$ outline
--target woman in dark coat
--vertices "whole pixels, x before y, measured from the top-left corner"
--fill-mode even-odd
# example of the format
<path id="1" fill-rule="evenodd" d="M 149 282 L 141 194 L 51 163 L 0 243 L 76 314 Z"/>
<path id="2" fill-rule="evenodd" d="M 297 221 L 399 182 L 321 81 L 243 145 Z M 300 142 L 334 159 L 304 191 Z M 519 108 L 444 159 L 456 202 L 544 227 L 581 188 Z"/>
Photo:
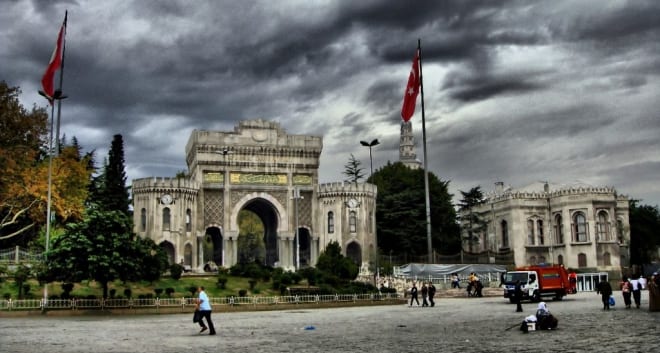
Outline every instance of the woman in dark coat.
<path id="1" fill-rule="evenodd" d="M 610 308 L 609 299 L 612 294 L 612 288 L 609 282 L 603 277 L 597 286 L 597 294 L 601 294 L 602 298 L 603 306 L 603 310 L 609 310 Z"/>

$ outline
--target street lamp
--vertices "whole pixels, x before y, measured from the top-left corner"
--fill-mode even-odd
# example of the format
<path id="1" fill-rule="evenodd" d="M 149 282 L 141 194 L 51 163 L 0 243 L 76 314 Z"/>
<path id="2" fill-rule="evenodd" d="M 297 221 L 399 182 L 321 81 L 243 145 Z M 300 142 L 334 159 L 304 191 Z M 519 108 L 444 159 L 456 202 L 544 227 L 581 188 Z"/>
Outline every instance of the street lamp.
<path id="1" fill-rule="evenodd" d="M 295 247 L 296 245 L 296 271 L 298 271 L 300 267 L 300 245 L 299 232 L 298 213 L 299 215 L 298 208 L 298 200 L 305 198 L 300 195 L 300 191 L 298 188 L 294 188 L 293 193 L 293 197 L 295 204 L 295 234 L 296 242 Z"/>
<path id="2" fill-rule="evenodd" d="M 380 143 L 378 139 L 374 139 L 370 142 L 364 141 L 365 140 L 359 141 L 361 145 L 369 148 L 370 158 L 370 177 L 372 176 L 373 172 L 372 148 Z M 375 263 L 376 267 L 376 277 L 377 281 L 380 278 L 379 273 L 379 259 L 378 246 L 377 229 L 374 233 L 375 237 L 375 243 L 376 259 Z M 377 282 L 376 284 L 377 288 L 380 288 Z"/>
<path id="3" fill-rule="evenodd" d="M 375 139 L 370 142 L 370 143 L 366 141 L 360 141 L 360 143 L 362 146 L 369 147 L 370 159 L 370 177 L 372 173 L 373 175 L 373 171 L 372 152 L 372 147 L 377 145 L 381 143 L 377 140 L 379 139 Z"/>

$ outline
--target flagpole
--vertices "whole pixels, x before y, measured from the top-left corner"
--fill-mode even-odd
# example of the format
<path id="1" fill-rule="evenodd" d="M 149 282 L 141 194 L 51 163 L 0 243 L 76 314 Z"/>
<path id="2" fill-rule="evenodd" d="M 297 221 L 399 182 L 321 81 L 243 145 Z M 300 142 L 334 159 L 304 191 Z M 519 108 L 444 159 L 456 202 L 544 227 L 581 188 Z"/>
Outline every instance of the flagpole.
<path id="1" fill-rule="evenodd" d="M 62 38 L 62 49 L 60 70 L 59 91 L 62 92 L 63 84 L 63 78 L 64 64 L 66 44 L 66 32 L 67 26 L 68 10 L 65 10 L 65 17 L 63 25 L 64 31 Z M 60 139 L 59 141 L 60 133 L 60 129 L 61 107 L 61 100 L 67 96 L 60 96 L 60 99 L 58 99 L 58 108 L 56 130 L 56 138 L 55 147 L 56 155 L 59 155 L 60 149 Z"/>
<path id="2" fill-rule="evenodd" d="M 49 241 L 51 229 L 52 205 L 52 181 L 53 159 L 53 151 L 54 153 L 53 143 L 54 137 L 57 141 L 56 148 L 59 155 L 59 134 L 61 107 L 61 100 L 67 97 L 62 95 L 63 67 L 64 43 L 65 40 L 66 26 L 68 11 L 65 11 L 65 17 L 63 25 L 64 29 L 64 33 L 62 35 L 62 41 L 63 47 L 62 52 L 62 56 L 60 64 L 60 81 L 58 90 L 53 93 L 52 97 L 48 95 L 48 92 L 40 91 L 39 93 L 43 95 L 51 102 L 51 112 L 48 154 L 49 158 L 48 173 L 46 224 L 46 233 L 44 259 L 44 263 L 47 264 L 47 256 L 49 249 Z M 45 311 L 47 307 L 48 293 L 48 284 L 47 281 L 44 285 L 42 311 Z M 57 137 L 54 136 L 54 126 L 55 116 L 53 100 L 58 100 L 57 131 Z"/>
<path id="3" fill-rule="evenodd" d="M 427 237 L 428 257 L 428 262 L 433 264 L 432 251 L 431 223 L 430 204 L 429 186 L 428 173 L 428 166 L 427 149 L 425 125 L 424 93 L 423 88 L 422 58 L 421 45 L 421 39 L 418 40 L 420 82 L 421 103 L 422 113 L 422 123 L 423 143 L 424 165 L 425 198 L 426 210 Z"/>

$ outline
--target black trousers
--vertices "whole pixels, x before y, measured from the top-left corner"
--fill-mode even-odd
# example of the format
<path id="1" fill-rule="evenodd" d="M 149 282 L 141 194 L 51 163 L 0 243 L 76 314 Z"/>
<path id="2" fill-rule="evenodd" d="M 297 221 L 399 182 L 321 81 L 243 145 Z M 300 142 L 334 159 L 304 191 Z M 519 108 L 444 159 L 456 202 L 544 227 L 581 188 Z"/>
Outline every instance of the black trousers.
<path id="1" fill-rule="evenodd" d="M 431 295 L 429 295 L 429 300 L 431 308 L 432 306 L 433 308 L 435 304 L 434 300 L 434 297 Z"/>
<path id="2" fill-rule="evenodd" d="M 199 323 L 200 327 L 207 327 L 207 326 L 204 322 L 204 318 L 205 319 L 211 334 L 215 334 L 215 330 L 213 322 L 211 318 L 211 315 L 212 311 L 210 310 L 200 310 L 201 317 Z"/>
<path id="3" fill-rule="evenodd" d="M 636 307 L 639 308 L 641 303 L 641 291 L 639 290 L 634 290 L 633 289 L 632 294 Z"/>

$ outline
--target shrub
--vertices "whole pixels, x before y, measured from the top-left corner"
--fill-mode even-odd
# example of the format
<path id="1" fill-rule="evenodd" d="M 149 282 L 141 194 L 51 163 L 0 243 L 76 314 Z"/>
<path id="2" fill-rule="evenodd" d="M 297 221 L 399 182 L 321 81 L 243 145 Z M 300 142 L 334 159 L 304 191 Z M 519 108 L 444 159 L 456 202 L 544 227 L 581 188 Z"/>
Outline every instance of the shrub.
<path id="1" fill-rule="evenodd" d="M 301 274 L 297 272 L 292 272 L 291 274 L 291 278 L 293 282 L 293 283 L 297 284 L 301 283 L 300 282 L 303 278 Z"/>
<path id="2" fill-rule="evenodd" d="M 238 292 L 239 297 L 245 297 L 247 294 L 247 290 L 243 289 L 240 289 Z"/>
<path id="3" fill-rule="evenodd" d="M 222 275 L 218 277 L 217 282 L 217 286 L 222 289 L 224 289 L 226 288 L 226 284 L 228 280 L 228 279 L 226 276 Z"/>
<path id="4" fill-rule="evenodd" d="M 125 288 L 123 292 L 125 297 L 127 298 L 131 298 L 132 296 L 132 290 L 129 288 Z"/>
<path id="5" fill-rule="evenodd" d="M 258 288 L 254 288 L 252 291 L 253 294 L 257 295 L 261 293 L 261 290 Z"/>
<path id="6" fill-rule="evenodd" d="M 27 296 L 31 288 L 31 286 L 30 285 L 26 283 L 27 284 L 23 284 L 23 293 L 26 297 Z"/>
<path id="7" fill-rule="evenodd" d="M 197 287 L 193 286 L 189 286 L 191 287 L 188 287 L 188 291 L 191 293 L 191 297 L 194 297 L 196 292 L 197 292 Z"/>
<path id="8" fill-rule="evenodd" d="M 4 292 L 3 297 L 5 300 L 9 300 L 11 297 L 11 293 L 5 293 Z"/>
<path id="9" fill-rule="evenodd" d="M 171 297 L 175 291 L 175 289 L 171 287 L 169 287 L 165 289 L 165 293 L 166 293 L 168 297 Z"/>
<path id="10" fill-rule="evenodd" d="M 160 297 L 164 290 L 161 288 L 156 288 L 155 287 L 154 292 L 156 295 L 156 297 Z"/>
<path id="11" fill-rule="evenodd" d="M 116 294 L 116 290 L 117 289 L 113 288 L 109 290 L 109 294 L 110 298 L 114 298 Z"/>
<path id="12" fill-rule="evenodd" d="M 177 264 L 175 263 L 170 266 L 170 272 L 171 278 L 175 280 L 179 280 L 180 279 L 184 269 L 180 264 Z"/>
<path id="13" fill-rule="evenodd" d="M 280 287 L 281 282 L 278 280 L 273 280 L 271 283 L 271 288 L 274 290 L 278 290 Z"/>
<path id="14" fill-rule="evenodd" d="M 251 279 L 249 280 L 248 281 L 250 290 L 253 290 L 255 287 L 258 281 L 255 279 Z"/>

